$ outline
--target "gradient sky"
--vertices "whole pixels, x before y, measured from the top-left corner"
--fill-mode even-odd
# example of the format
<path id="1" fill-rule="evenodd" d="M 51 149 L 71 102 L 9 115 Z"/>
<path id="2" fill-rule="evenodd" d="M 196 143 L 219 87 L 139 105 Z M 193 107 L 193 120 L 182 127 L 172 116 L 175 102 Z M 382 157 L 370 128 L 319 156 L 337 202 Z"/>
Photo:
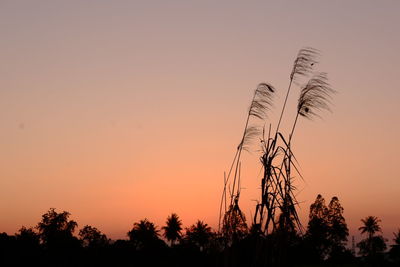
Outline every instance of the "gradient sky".
<path id="1" fill-rule="evenodd" d="M 400 179 L 398 170 L 400 143 L 399 79 L 400 75 L 400 1 L 394 1 L 185 1 L 10 1 L 0 0 L 0 232 L 14 233 L 23 225 L 33 227 L 50 207 L 68 211 L 81 227 L 87 224 L 97 227 L 112 238 L 125 238 L 133 223 L 145 217 L 161 226 L 170 212 L 177 212 L 186 227 L 199 218 L 216 228 L 224 171 L 228 169 L 241 136 L 249 103 L 254 89 L 259 82 L 271 82 L 278 90 L 275 107 L 269 118 L 274 124 L 283 100 L 294 58 L 301 47 L 312 46 L 322 51 L 320 70 L 328 72 L 332 86 L 337 90 L 332 113 L 323 114 L 323 119 L 312 121 L 301 120 L 293 141 L 294 150 L 300 163 L 305 182 L 298 182 L 301 219 L 306 224 L 310 205 L 320 192 L 328 203 L 331 197 L 338 196 L 345 210 L 344 214 L 352 235 L 357 235 L 360 219 L 370 215 L 381 217 L 385 237 L 392 239 L 392 234 L 400 225 Z M 258 152 L 243 156 L 243 167 L 241 205 L 249 219 L 254 210 L 254 201 L 258 196 L 259 169 Z M 292 93 L 286 119 L 292 121 L 298 93 L 297 87 Z"/>

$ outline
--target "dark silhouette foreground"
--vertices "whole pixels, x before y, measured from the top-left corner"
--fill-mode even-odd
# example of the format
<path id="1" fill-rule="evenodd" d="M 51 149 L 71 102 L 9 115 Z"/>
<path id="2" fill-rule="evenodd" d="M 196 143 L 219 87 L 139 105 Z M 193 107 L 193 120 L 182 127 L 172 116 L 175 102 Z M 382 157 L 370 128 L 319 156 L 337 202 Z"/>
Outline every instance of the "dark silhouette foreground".
<path id="1" fill-rule="evenodd" d="M 86 225 L 79 231 L 77 237 L 74 233 L 78 226 L 77 222 L 71 220 L 68 212 L 57 213 L 55 209 L 49 210 L 35 228 L 22 227 L 15 235 L 0 234 L 0 266 L 400 266 L 400 231 L 394 234 L 395 245 L 391 246 L 389 253 L 384 253 L 386 246 L 386 240 L 375 234 L 381 231 L 378 218 L 370 216 L 362 220 L 361 233 L 368 234 L 367 238 L 358 243 L 360 257 L 356 257 L 353 252 L 345 247 L 348 231 L 343 214 L 343 210 L 337 197 L 333 198 L 327 207 L 320 194 L 310 208 L 309 222 L 305 234 L 301 235 L 295 231 L 278 230 L 267 236 L 261 236 L 254 225 L 248 228 L 242 224 L 238 224 L 239 231 L 228 230 L 239 234 L 230 239 L 224 238 L 222 233 L 216 233 L 206 223 L 199 221 L 183 230 L 181 221 L 177 214 L 171 214 L 162 228 L 165 241 L 161 238 L 161 233 L 153 223 L 146 219 L 136 222 L 127 234 L 128 239 L 111 241 L 95 227 Z M 278 258 L 280 253 L 285 256 L 286 260 L 266 265 L 269 257 Z M 276 250 L 277 247 L 281 248 L 282 240 L 286 240 L 284 250 Z"/>

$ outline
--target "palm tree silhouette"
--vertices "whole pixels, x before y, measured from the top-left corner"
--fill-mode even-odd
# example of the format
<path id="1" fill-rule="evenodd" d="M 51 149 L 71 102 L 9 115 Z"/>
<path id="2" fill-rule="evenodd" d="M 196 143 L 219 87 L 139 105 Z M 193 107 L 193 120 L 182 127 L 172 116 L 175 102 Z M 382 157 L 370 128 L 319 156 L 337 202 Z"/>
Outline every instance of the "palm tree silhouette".
<path id="1" fill-rule="evenodd" d="M 166 226 L 161 227 L 164 230 L 164 234 L 163 234 L 166 239 L 171 242 L 171 246 L 173 246 L 175 242 L 175 241 L 180 240 L 181 237 L 182 223 L 177 214 L 173 213 L 171 215 L 167 217 Z"/>
<path id="2" fill-rule="evenodd" d="M 363 235 L 363 233 L 368 233 L 368 239 L 371 240 L 376 232 L 382 232 L 380 225 L 379 227 L 379 222 L 381 222 L 381 220 L 374 216 L 369 216 L 364 219 L 361 219 L 361 220 L 364 225 L 359 228 L 359 229 Z"/>
<path id="3" fill-rule="evenodd" d="M 368 236 L 367 241 L 367 245 L 369 252 L 370 256 L 371 255 L 375 254 L 373 240 L 374 242 L 374 234 L 378 232 L 382 232 L 381 228 L 378 223 L 382 221 L 381 220 L 374 216 L 368 216 L 364 219 L 361 219 L 361 221 L 364 225 L 360 227 L 359 228 L 362 234 L 367 232 Z"/>
<path id="4" fill-rule="evenodd" d="M 186 239 L 191 243 L 195 245 L 202 251 L 204 250 L 206 246 L 211 240 L 213 236 L 213 231 L 212 233 L 211 227 L 209 227 L 207 223 L 205 223 L 202 221 L 198 220 L 196 223 L 189 228 L 186 228 Z"/>
<path id="5" fill-rule="evenodd" d="M 159 240 L 158 235 L 159 237 L 158 231 L 156 227 L 153 223 L 149 221 L 145 218 L 145 219 L 141 220 L 138 222 L 134 223 L 132 230 L 127 233 L 128 236 L 130 240 L 135 246 L 137 249 L 141 249 L 155 245 Z"/>

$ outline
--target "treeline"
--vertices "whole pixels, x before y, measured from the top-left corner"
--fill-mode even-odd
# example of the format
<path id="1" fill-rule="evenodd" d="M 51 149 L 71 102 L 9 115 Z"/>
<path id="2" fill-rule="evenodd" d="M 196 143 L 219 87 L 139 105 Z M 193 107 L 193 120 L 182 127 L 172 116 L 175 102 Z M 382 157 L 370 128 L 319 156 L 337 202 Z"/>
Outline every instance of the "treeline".
<path id="1" fill-rule="evenodd" d="M 223 229 L 219 232 L 215 231 L 204 222 L 200 220 L 185 229 L 178 215 L 173 213 L 167 218 L 165 225 L 159 228 L 147 219 L 134 223 L 132 229 L 127 232 L 127 239 L 113 241 L 95 227 L 87 225 L 78 230 L 78 223 L 70 219 L 70 213 L 64 211 L 59 213 L 53 208 L 43 215 L 41 221 L 33 228 L 22 227 L 15 235 L 0 234 L 0 266 L 264 266 L 262 257 L 274 257 L 281 260 L 274 262 L 275 266 L 319 266 L 327 265 L 332 266 L 346 264 L 350 266 L 399 266 L 400 262 L 400 231 L 394 234 L 394 243 L 387 254 L 387 241 L 382 237 L 379 218 L 369 216 L 363 219 L 359 229 L 366 237 L 357 244 L 358 258 L 354 247 L 350 249 L 346 248 L 349 233 L 343 214 L 343 209 L 337 197 L 333 197 L 326 207 L 323 196 L 319 195 L 310 208 L 309 221 L 306 229 L 294 229 L 290 231 L 277 229 L 267 236 L 261 236 L 254 225 L 249 227 L 245 224 L 238 224 L 236 229 Z M 265 249 L 271 247 L 264 244 L 274 243 L 273 249 Z"/>

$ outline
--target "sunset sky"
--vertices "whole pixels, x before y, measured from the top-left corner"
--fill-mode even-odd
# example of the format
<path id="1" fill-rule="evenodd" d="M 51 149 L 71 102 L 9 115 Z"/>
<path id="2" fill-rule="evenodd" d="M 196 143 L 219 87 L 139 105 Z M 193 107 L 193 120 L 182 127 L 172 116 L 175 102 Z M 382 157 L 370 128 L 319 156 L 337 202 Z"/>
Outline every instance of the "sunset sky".
<path id="1" fill-rule="evenodd" d="M 321 50 L 322 57 L 318 69 L 328 72 L 330 84 L 338 91 L 333 100 L 332 113 L 322 113 L 322 119 L 300 121 L 292 144 L 306 181 L 297 180 L 299 209 L 303 224 L 307 225 L 309 206 L 320 192 L 328 202 L 334 196 L 339 196 L 351 234 L 359 241 L 360 219 L 373 214 L 381 219 L 384 236 L 392 240 L 392 233 L 400 227 L 400 177 L 399 173 L 400 129 L 399 89 L 400 66 L 400 1 L 67 1 L 28 1 L 0 0 L 0 232 L 14 233 L 22 226 L 35 226 L 49 207 L 69 211 L 81 227 L 87 224 L 97 227 L 111 238 L 125 238 L 133 223 L 146 217 L 160 227 L 171 212 L 178 213 L 186 227 L 200 219 L 217 228 L 219 203 L 223 186 L 223 173 L 228 169 L 240 140 L 253 91 L 259 82 L 269 82 L 277 88 L 274 107 L 267 122 L 275 125 L 288 83 L 293 61 L 300 47 L 311 46 Z M 240 204 L 249 221 L 259 194 L 259 152 L 245 153 L 243 157 L 242 194 Z M 285 119 L 292 123 L 299 89 L 294 86 Z"/>

